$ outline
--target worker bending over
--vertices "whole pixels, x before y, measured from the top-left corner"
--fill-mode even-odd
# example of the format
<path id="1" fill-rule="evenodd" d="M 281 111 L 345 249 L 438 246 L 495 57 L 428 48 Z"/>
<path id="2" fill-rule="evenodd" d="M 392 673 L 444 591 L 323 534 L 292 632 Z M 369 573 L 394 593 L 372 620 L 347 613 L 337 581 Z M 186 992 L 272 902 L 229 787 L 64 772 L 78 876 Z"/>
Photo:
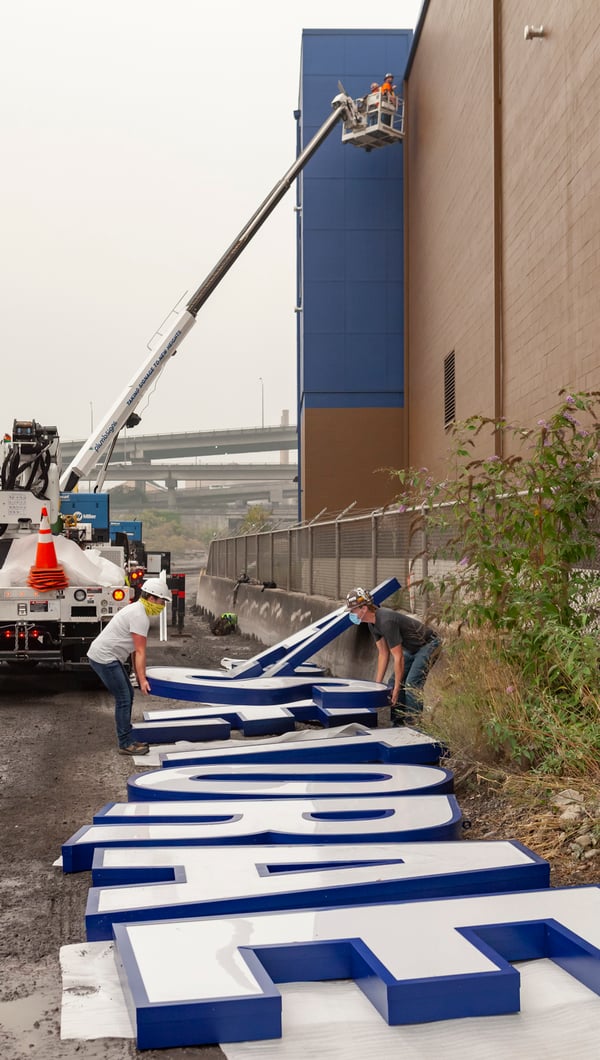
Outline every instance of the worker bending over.
<path id="1" fill-rule="evenodd" d="M 141 755 L 149 753 L 149 745 L 134 740 L 131 720 L 134 690 L 126 665 L 131 654 L 139 690 L 146 696 L 150 691 L 150 686 L 146 673 L 146 655 L 147 639 L 151 617 L 159 615 L 171 597 L 164 570 L 160 577 L 147 579 L 142 585 L 140 598 L 117 612 L 91 644 L 88 651 L 89 663 L 113 697 L 115 704 L 115 722 L 118 744 L 118 753 L 125 755 Z"/>
<path id="2" fill-rule="evenodd" d="M 435 630 L 411 615 L 376 605 L 370 592 L 358 586 L 347 594 L 346 603 L 350 619 L 355 624 L 366 623 L 376 643 L 378 654 L 375 682 L 383 683 L 391 656 L 393 663 L 393 678 L 389 683 L 392 690 L 390 696 L 392 725 L 402 725 L 423 710 L 423 687 L 430 669 L 441 649 L 441 639 Z"/>

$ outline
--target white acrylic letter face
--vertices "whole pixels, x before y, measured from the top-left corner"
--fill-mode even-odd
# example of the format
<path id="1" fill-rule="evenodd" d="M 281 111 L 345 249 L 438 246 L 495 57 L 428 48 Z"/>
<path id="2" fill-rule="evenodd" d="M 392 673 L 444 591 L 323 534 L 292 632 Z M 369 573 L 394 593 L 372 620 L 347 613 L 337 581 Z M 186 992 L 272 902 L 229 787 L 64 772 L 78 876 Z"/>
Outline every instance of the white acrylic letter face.
<path id="1" fill-rule="evenodd" d="M 182 667 L 149 667 L 147 672 L 152 694 L 165 697 L 200 702 L 247 706 L 252 705 L 284 704 L 292 706 L 294 702 L 304 699 L 312 700 L 320 706 L 331 707 L 336 705 L 355 708 L 384 706 L 390 692 L 385 684 L 375 682 L 336 678 L 292 677 L 272 677 L 258 676 L 253 678 L 235 677 L 235 671 L 221 674 L 213 671 L 191 671 Z"/>
<path id="2" fill-rule="evenodd" d="M 356 763 L 360 762 L 401 763 L 438 763 L 441 751 L 440 745 L 427 735 L 409 728 L 388 728 L 370 732 L 366 729 L 350 735 L 333 736 L 316 734 L 314 739 L 291 742 L 279 742 L 266 741 L 246 746 L 238 741 L 232 742 L 230 747 L 209 748 L 198 750 L 165 752 L 160 755 L 161 766 L 171 766 L 181 764 L 247 761 L 274 762 L 307 762 Z M 198 708 L 190 708 L 197 717 Z M 179 716 L 180 711 L 175 711 L 173 716 Z M 158 715 L 164 712 L 150 712 Z"/>
<path id="3" fill-rule="evenodd" d="M 96 825 L 82 828 L 62 846 L 64 872 L 80 871 L 91 868 L 94 850 L 99 847 L 129 846 L 185 846 L 260 843 L 299 843 L 440 841 L 457 838 L 460 833 L 460 812 L 454 796 L 432 795 L 392 798 L 319 799 L 310 801 L 297 799 L 196 802 L 196 823 Z M 153 814 L 159 803 L 140 804 Z M 170 807 L 172 815 L 177 815 L 180 804 L 174 800 Z"/>
<path id="4" fill-rule="evenodd" d="M 452 791 L 452 773 L 439 767 L 423 765 L 376 765 L 360 763 L 352 766 L 333 764 L 279 764 L 273 765 L 228 763 L 226 767 L 212 764 L 174 767 L 131 776 L 128 782 L 128 792 L 131 799 L 226 799 L 255 798 L 264 799 L 283 798 L 366 797 L 448 793 Z"/>
<path id="5" fill-rule="evenodd" d="M 371 705 L 352 706 L 345 703 L 344 696 L 339 696 L 340 705 L 325 706 L 315 699 L 304 699 L 281 706 L 274 704 L 251 703 L 238 705 L 198 703 L 195 707 L 179 708 L 168 711 L 144 711 L 145 722 L 137 735 L 150 737 L 149 742 L 159 742 L 152 735 L 152 730 L 155 726 L 166 727 L 177 726 L 184 734 L 186 723 L 191 735 L 178 735 L 176 731 L 170 736 L 171 740 L 180 739 L 216 739 L 221 737 L 208 735 L 204 737 L 193 733 L 200 719 L 206 726 L 211 718 L 214 724 L 228 724 L 233 728 L 241 729 L 247 737 L 295 731 L 296 721 L 302 722 L 317 721 L 326 728 L 353 723 L 377 727 L 377 710 Z"/>
<path id="6" fill-rule="evenodd" d="M 549 865 L 520 845 L 507 842 L 456 843 L 370 844 L 317 846 L 223 847 L 218 850 L 202 848 L 97 849 L 92 872 L 93 883 L 101 885 L 90 889 L 86 914 L 87 940 L 111 939 L 113 923 L 214 915 L 226 916 L 236 912 L 344 905 L 445 895 L 486 893 L 548 886 Z"/>
<path id="7" fill-rule="evenodd" d="M 296 730 L 294 714 L 287 707 L 277 706 L 232 707 L 225 705 L 199 704 L 195 706 L 161 710 L 144 711 L 144 720 L 152 725 L 185 722 L 193 723 L 200 719 L 220 718 L 228 723 L 232 729 L 239 729 L 247 736 L 258 736 L 268 734 L 279 734 Z"/>
<path id="8" fill-rule="evenodd" d="M 158 923 L 115 925 L 114 934 L 122 967 L 122 978 L 136 1012 L 138 1047 L 143 1048 L 274 1037 L 280 1036 L 280 1007 L 273 982 L 353 978 L 388 1023 L 397 1024 L 516 1012 L 519 1008 L 519 974 L 507 962 L 549 957 L 596 993 L 600 993 L 600 887 L 588 887 L 378 905 L 348 908 L 243 915 Z"/>

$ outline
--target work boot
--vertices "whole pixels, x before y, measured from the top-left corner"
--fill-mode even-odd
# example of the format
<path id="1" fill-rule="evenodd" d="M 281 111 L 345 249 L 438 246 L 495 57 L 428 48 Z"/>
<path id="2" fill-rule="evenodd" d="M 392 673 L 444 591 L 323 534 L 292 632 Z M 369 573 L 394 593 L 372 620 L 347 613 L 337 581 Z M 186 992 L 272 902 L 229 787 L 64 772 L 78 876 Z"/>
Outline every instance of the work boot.
<path id="1" fill-rule="evenodd" d="M 391 709 L 390 716 L 391 727 L 399 727 L 407 724 L 407 716 L 403 708 L 395 707 Z"/>
<path id="2" fill-rule="evenodd" d="M 118 754 L 131 756 L 136 755 L 144 755 L 149 753 L 149 745 L 146 743 L 133 743 L 123 747 L 118 747 Z"/>
<path id="3" fill-rule="evenodd" d="M 404 726 L 411 727 L 418 727 L 419 720 L 421 716 L 420 713 L 410 712 L 404 707 L 397 707 L 391 709 L 391 725 L 394 727 Z"/>

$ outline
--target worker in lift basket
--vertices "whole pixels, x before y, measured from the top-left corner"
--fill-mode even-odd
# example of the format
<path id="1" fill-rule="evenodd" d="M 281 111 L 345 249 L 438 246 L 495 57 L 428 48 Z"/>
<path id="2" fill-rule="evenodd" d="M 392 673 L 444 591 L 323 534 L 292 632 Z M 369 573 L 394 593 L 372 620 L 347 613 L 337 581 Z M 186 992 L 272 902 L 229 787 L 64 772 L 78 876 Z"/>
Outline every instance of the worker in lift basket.
<path id="1" fill-rule="evenodd" d="M 364 98 L 363 104 L 366 108 L 366 118 L 368 126 L 372 126 L 377 124 L 379 115 L 379 99 L 380 85 L 376 82 L 372 82 L 370 86 L 369 92 Z"/>
<path id="2" fill-rule="evenodd" d="M 134 693 L 133 686 L 125 666 L 129 656 L 133 654 L 133 663 L 138 685 L 142 694 L 147 695 L 151 689 L 146 674 L 146 646 L 151 617 L 159 615 L 172 597 L 166 581 L 166 573 L 162 571 L 160 577 L 147 579 L 142 585 L 140 598 L 116 613 L 88 648 L 89 664 L 115 699 L 115 721 L 118 743 L 118 753 L 124 755 L 143 755 L 149 753 L 149 744 L 136 742 L 132 738 L 131 718 Z"/>
<path id="3" fill-rule="evenodd" d="M 385 77 L 384 81 L 381 87 L 381 92 L 383 96 L 387 96 L 391 98 L 395 97 L 395 91 L 396 87 L 393 83 L 393 74 L 387 73 Z"/>
<path id="4" fill-rule="evenodd" d="M 350 619 L 355 624 L 366 623 L 376 643 L 378 654 L 375 682 L 383 683 L 391 656 L 393 663 L 393 676 L 388 683 L 390 687 L 391 720 L 393 726 L 403 725 L 413 720 L 423 709 L 423 687 L 430 669 L 441 650 L 441 640 L 436 631 L 422 622 L 415 616 L 376 605 L 370 592 L 358 586 L 347 594 L 346 605 Z"/>
<path id="5" fill-rule="evenodd" d="M 396 105 L 396 100 L 395 91 L 396 87 L 393 83 L 393 74 L 387 73 L 381 88 L 381 97 L 383 102 L 387 102 Z M 382 124 L 392 126 L 392 115 L 382 108 L 381 120 Z"/>

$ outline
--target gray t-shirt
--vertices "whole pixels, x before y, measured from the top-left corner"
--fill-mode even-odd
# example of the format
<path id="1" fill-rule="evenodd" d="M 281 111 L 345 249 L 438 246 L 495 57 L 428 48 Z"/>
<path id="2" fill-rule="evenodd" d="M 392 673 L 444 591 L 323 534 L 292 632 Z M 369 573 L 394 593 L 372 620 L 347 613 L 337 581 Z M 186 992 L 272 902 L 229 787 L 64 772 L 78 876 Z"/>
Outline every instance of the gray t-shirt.
<path id="1" fill-rule="evenodd" d="M 408 614 L 383 607 L 376 608 L 374 623 L 369 623 L 369 630 L 376 641 L 384 638 L 390 649 L 400 645 L 411 654 L 415 654 L 427 643 L 438 636 L 436 632 L 416 618 Z"/>
<path id="2" fill-rule="evenodd" d="M 135 650 L 132 636 L 133 632 L 147 638 L 150 622 L 141 600 L 139 600 L 126 606 L 112 618 L 91 644 L 88 650 L 88 657 L 95 662 L 102 664 L 109 664 L 118 660 L 124 663 L 130 654 Z"/>

